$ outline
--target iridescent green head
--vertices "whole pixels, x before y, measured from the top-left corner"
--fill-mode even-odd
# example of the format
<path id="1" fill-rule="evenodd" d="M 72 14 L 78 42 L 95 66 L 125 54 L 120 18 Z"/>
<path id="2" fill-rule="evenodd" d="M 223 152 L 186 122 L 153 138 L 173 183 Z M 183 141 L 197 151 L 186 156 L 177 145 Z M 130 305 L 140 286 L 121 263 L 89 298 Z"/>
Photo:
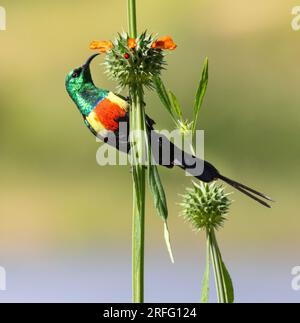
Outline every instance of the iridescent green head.
<path id="1" fill-rule="evenodd" d="M 108 91 L 97 88 L 94 84 L 92 78 L 90 68 L 90 64 L 95 57 L 100 54 L 95 54 L 88 59 L 84 65 L 73 70 L 67 75 L 65 83 L 67 91 L 70 96 L 77 106 L 80 111 L 83 115 L 88 115 L 92 110 L 95 107 L 96 103 L 107 95 Z"/>
<path id="2" fill-rule="evenodd" d="M 87 83 L 93 83 L 90 70 L 90 64 L 95 57 L 99 55 L 100 54 L 96 54 L 92 56 L 91 56 L 84 65 L 73 70 L 67 75 L 66 80 L 66 88 L 71 97 L 78 92 L 84 88 Z"/>

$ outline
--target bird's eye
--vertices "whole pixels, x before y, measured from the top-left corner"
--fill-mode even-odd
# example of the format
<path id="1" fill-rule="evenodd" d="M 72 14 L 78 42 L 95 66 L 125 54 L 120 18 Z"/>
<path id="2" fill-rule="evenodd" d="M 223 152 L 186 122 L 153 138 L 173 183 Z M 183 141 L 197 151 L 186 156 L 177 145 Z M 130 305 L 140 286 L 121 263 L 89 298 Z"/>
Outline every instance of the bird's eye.
<path id="1" fill-rule="evenodd" d="M 76 71 L 75 69 L 72 75 L 72 78 L 78 78 L 80 76 L 81 70 L 82 69 L 77 69 Z"/>
<path id="2" fill-rule="evenodd" d="M 78 72 L 75 72 L 72 74 L 72 78 L 77 78 L 79 76 Z"/>

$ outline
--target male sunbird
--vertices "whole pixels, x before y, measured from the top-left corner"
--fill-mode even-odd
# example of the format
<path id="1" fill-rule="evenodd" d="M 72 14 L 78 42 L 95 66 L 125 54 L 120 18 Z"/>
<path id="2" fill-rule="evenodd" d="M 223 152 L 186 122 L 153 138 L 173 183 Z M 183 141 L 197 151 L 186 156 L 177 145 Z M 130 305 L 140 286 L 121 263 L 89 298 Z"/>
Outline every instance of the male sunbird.
<path id="1" fill-rule="evenodd" d="M 95 54 L 88 59 L 84 65 L 71 71 L 66 78 L 66 89 L 72 100 L 74 101 L 82 116 L 86 125 L 94 135 L 99 137 L 107 143 L 114 146 L 118 149 L 128 153 L 130 149 L 130 144 L 128 143 L 129 127 L 125 127 L 126 131 L 121 131 L 121 121 L 129 126 L 129 114 L 130 100 L 103 89 L 96 87 L 92 79 L 90 68 L 90 64 L 95 57 L 100 54 Z M 160 153 L 154 156 L 155 161 L 159 164 L 171 168 L 176 165 L 194 175 L 191 170 L 192 161 L 196 159 L 199 162 L 203 162 L 203 173 L 194 177 L 204 182 L 211 182 L 220 179 L 227 183 L 266 207 L 270 207 L 270 205 L 260 198 L 272 201 L 269 197 L 255 190 L 224 176 L 209 162 L 198 159 L 177 147 L 168 141 L 170 158 L 168 163 L 163 162 Z M 154 133 L 153 138 L 161 145 L 162 140 L 161 135 L 155 135 L 153 129 L 154 122 L 146 115 L 146 122 L 149 132 Z M 106 132 L 114 134 L 117 140 L 110 140 L 110 135 L 101 135 Z M 177 155 L 183 156 L 178 161 Z M 122 142 L 126 143 L 124 148 Z"/>

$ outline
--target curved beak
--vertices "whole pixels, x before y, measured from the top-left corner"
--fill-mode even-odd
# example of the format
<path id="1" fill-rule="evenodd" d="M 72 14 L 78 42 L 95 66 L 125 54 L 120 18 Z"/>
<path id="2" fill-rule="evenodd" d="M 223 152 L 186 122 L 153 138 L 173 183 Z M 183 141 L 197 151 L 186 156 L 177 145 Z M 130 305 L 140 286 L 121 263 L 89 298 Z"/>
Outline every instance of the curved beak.
<path id="1" fill-rule="evenodd" d="M 93 60 L 93 59 L 99 55 L 99 53 L 93 55 L 85 62 L 86 63 L 82 66 L 84 70 L 87 70 L 89 68 L 90 64 Z"/>

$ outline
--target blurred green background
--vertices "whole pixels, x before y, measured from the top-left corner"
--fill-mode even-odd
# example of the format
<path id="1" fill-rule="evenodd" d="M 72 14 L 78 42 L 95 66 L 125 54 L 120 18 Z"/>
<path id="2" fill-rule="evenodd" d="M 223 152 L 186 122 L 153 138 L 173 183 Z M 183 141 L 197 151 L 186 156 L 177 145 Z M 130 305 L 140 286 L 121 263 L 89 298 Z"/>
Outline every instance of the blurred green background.
<path id="1" fill-rule="evenodd" d="M 115 0 L 59 1 L 2 0 L 0 4 L 7 10 L 7 30 L 0 33 L 0 148 L 0 265 L 7 269 L 8 290 L 0 293 L 0 301 L 17 300 L 130 301 L 131 191 L 131 176 L 128 167 L 101 167 L 96 164 L 96 152 L 99 145 L 85 127 L 79 114 L 64 90 L 64 78 L 71 69 L 82 64 L 91 53 L 88 47 L 91 40 L 113 39 L 117 32 L 127 29 L 126 1 Z M 173 36 L 179 48 L 168 55 L 168 70 L 164 74 L 165 83 L 177 94 L 189 118 L 204 57 L 209 56 L 210 65 L 208 90 L 200 119 L 200 128 L 205 130 L 205 156 L 228 176 L 267 193 L 277 201 L 271 210 L 262 207 L 237 192 L 233 196 L 234 201 L 227 224 L 218 235 L 225 260 L 236 283 L 236 301 L 300 301 L 300 292 L 291 291 L 291 268 L 300 264 L 299 203 L 299 162 L 300 156 L 299 133 L 300 110 L 299 71 L 300 33 L 291 29 L 291 11 L 296 1 L 271 0 L 173 1 L 138 1 L 139 30 Z M 150 196 L 147 201 L 146 266 L 146 301 L 198 301 L 204 250 L 203 234 L 194 235 L 178 216 L 180 196 L 191 180 L 178 170 L 160 170 L 168 197 L 170 225 L 176 263 L 170 266 L 163 239 L 161 220 L 156 216 Z M 147 93 L 147 113 L 157 121 L 157 128 L 173 129 L 171 120 L 154 93 Z M 93 65 L 94 80 L 98 86 L 114 90 L 116 84 L 105 79 L 100 57 Z"/>

